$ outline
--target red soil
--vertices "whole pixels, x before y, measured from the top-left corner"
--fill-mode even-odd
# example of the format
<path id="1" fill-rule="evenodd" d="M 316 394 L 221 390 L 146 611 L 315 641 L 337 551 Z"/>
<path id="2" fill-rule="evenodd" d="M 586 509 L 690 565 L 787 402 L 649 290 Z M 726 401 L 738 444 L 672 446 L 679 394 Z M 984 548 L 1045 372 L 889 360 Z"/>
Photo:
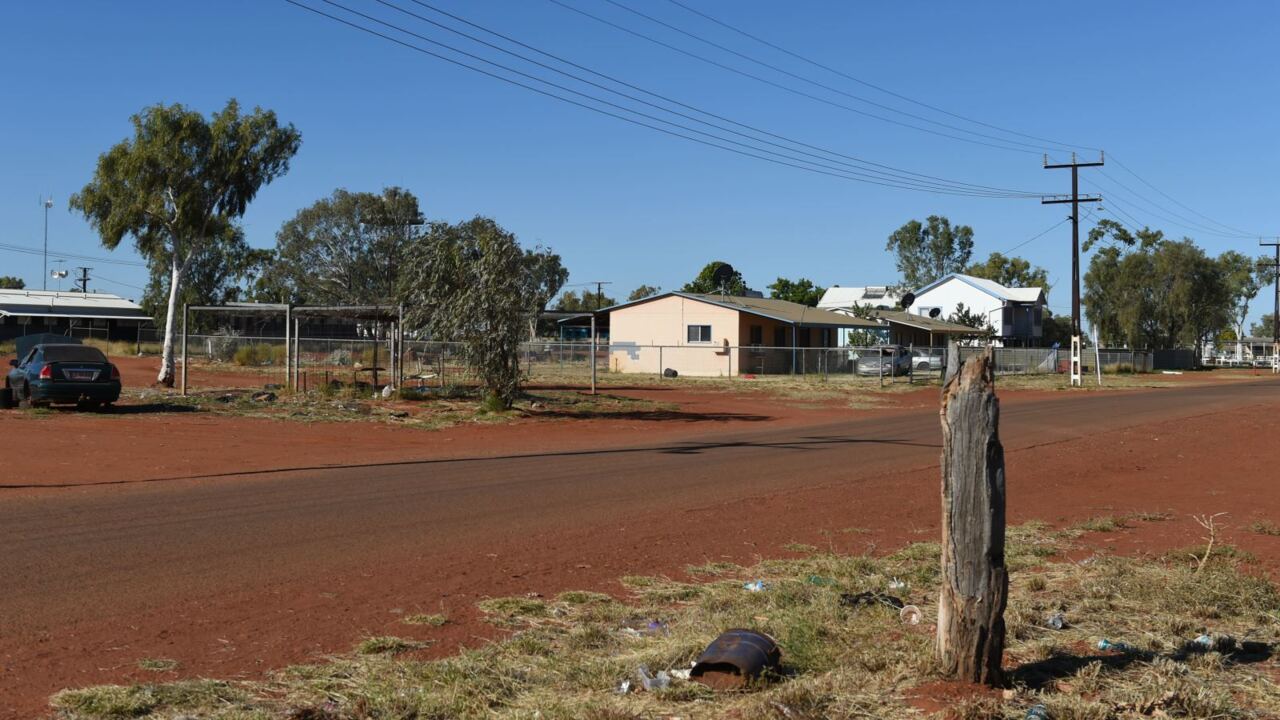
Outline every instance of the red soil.
<path id="1" fill-rule="evenodd" d="M 539 526 L 515 523 L 434 546 L 385 547 L 372 554 L 335 545 L 333 558 L 315 558 L 305 546 L 269 545 L 270 563 L 295 564 L 299 578 L 232 587 L 208 596 L 166 599 L 170 589 L 157 585 L 155 604 L 140 603 L 123 617 L 106 596 L 97 610 L 63 623 L 10 628 L 0 647 L 0 717 L 30 717 L 42 711 L 49 693 L 66 685 L 153 680 L 158 676 L 135 667 L 140 657 L 172 657 L 182 661 L 177 676 L 258 677 L 267 670 L 348 648 L 364 634 L 416 636 L 437 641 L 424 655 L 442 655 L 497 634 L 479 619 L 473 603 L 481 597 L 585 589 L 618 592 L 617 577 L 628 574 L 681 574 L 684 565 L 712 559 L 739 562 L 787 554 L 784 545 L 795 541 L 848 552 L 893 548 L 938 533 L 936 449 L 924 448 L 897 469 L 847 463 L 851 452 L 811 451 L 813 478 L 801 484 L 737 491 L 730 495 L 688 493 L 615 511 L 571 507 Z M 934 412 L 936 388 L 894 397 L 895 408 L 870 411 L 792 403 L 757 394 L 693 393 L 674 387 L 616 392 L 674 403 L 683 415 L 659 419 L 524 421 L 502 426 L 463 426 L 433 433 L 372 424 L 308 424 L 189 414 L 95 416 L 62 413 L 36 418 L 0 412 L 0 436 L 20 446 L 40 447 L 40 453 L 9 454 L 0 484 L 37 486 L 0 492 L 0 507 L 39 501 L 60 490 L 38 486 L 70 482 L 84 499 L 107 493 L 145 500 L 153 493 L 181 494 L 210 483 L 258 483 L 241 477 L 176 483 L 171 487 L 90 487 L 96 483 L 239 472 L 255 469 L 502 455 L 659 442 L 759 429 L 799 438 L 808 426 L 871 415 L 882 418 Z M 1195 417 L 1139 423 L 1107 435 L 1052 436 L 1008 446 L 1009 522 L 1043 519 L 1058 524 L 1129 512 L 1169 512 L 1174 518 L 1086 538 L 1095 547 L 1106 552 L 1157 553 L 1197 542 L 1202 532 L 1189 515 L 1227 511 L 1225 540 L 1256 554 L 1267 572 L 1280 569 L 1280 539 L 1247 531 L 1252 519 L 1280 522 L 1280 495 L 1274 491 L 1274 470 L 1280 462 L 1276 395 Z M 399 623 L 400 613 L 437 612 L 444 608 L 454 622 L 442 628 L 413 628 Z M 726 477 L 738 477 L 751 468 L 793 467 L 791 459 L 751 455 L 738 460 Z M 1001 393 L 1007 411 L 1045 397 L 1069 397 L 1062 393 Z M 945 702 L 949 688 L 928 688 L 920 697 Z M 173 587 L 192 580 L 182 568 L 170 568 Z"/>

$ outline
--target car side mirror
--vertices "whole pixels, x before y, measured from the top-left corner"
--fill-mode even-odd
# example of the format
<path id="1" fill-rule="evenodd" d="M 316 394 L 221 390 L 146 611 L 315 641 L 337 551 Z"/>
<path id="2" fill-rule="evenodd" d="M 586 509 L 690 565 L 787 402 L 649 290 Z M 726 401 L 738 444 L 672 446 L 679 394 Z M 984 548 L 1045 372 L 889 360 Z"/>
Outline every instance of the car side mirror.
<path id="1" fill-rule="evenodd" d="M 11 359 L 10 358 L 9 363 L 10 366 L 15 368 L 19 366 L 19 361 L 16 359 Z"/>

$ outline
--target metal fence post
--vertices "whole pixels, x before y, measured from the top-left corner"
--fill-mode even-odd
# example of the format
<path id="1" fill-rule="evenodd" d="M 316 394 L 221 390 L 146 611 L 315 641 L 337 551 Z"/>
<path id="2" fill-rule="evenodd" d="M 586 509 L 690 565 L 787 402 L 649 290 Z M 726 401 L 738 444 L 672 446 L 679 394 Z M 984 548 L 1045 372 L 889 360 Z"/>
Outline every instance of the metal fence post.
<path id="1" fill-rule="evenodd" d="M 187 345 L 188 323 L 188 305 L 184 303 L 183 310 L 182 335 L 181 360 L 182 366 L 180 380 L 180 394 L 184 397 L 187 393 L 187 384 L 188 380 L 187 365 Z"/>
<path id="2" fill-rule="evenodd" d="M 591 356 L 590 360 L 591 374 L 591 394 L 596 395 L 596 354 L 597 340 L 595 314 L 593 313 L 591 319 L 591 324 L 590 328 L 591 336 L 591 344 L 590 348 Z"/>

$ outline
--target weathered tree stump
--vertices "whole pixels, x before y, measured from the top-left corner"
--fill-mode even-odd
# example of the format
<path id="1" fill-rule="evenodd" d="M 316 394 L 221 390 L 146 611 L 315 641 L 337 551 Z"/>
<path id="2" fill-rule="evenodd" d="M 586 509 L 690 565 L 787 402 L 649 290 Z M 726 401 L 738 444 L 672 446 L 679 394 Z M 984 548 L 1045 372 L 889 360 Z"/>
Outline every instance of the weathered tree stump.
<path id="1" fill-rule="evenodd" d="M 942 395 L 941 418 L 943 432 L 942 471 L 942 580 L 939 601 L 936 655 L 944 674 L 953 679 L 995 686 L 1003 681 L 1001 665 L 1005 634 L 1004 613 L 1007 601 L 1008 579 L 1004 561 L 1005 525 L 1005 483 L 1003 450 L 998 435 L 999 404 L 994 391 L 993 357 L 990 349 L 960 366 L 953 350 Z"/>

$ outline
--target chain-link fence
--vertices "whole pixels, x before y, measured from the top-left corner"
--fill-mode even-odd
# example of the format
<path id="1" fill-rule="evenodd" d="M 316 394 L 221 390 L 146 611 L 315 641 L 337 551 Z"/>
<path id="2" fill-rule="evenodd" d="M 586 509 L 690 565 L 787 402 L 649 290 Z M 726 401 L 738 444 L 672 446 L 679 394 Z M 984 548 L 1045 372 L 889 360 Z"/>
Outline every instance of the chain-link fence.
<path id="1" fill-rule="evenodd" d="M 704 377 L 799 376 L 825 380 L 835 377 L 870 378 L 885 382 L 938 382 L 946 369 L 948 348 L 881 346 L 829 348 L 705 345 L 651 345 L 615 342 L 596 345 L 594 366 L 597 376 Z M 214 334 L 189 336 L 187 350 L 191 386 L 209 388 L 236 387 L 255 388 L 285 382 L 287 353 L 284 337 Z M 351 387 L 374 388 L 397 384 L 391 359 L 394 344 L 391 338 L 301 338 L 296 339 L 298 390 Z M 588 342 L 533 341 L 520 345 L 520 364 L 527 383 L 544 386 L 586 386 L 592 379 L 592 345 Z M 401 367 L 404 384 L 413 387 L 447 387 L 471 384 L 458 343 L 404 340 Z M 1069 373 L 1069 349 L 996 347 L 994 353 L 996 372 L 1000 375 Z M 1152 372 L 1151 351 L 1085 349 L 1083 356 L 1084 372 L 1093 372 L 1097 363 L 1105 373 Z M 986 347 L 959 346 L 961 360 L 984 351 Z"/>

